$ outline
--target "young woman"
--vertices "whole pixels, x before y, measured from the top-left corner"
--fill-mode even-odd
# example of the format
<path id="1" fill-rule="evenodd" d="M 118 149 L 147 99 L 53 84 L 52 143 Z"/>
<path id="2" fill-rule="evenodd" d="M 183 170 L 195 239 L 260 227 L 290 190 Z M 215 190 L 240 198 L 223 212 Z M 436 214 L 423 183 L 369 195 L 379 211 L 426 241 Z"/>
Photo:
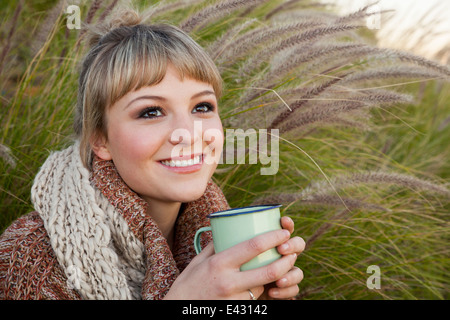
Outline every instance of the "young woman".
<path id="1" fill-rule="evenodd" d="M 137 13 L 121 12 L 90 40 L 92 47 L 84 60 L 80 75 L 75 131 L 78 137 L 73 145 L 63 151 L 52 153 L 37 174 L 32 189 L 32 200 L 36 211 L 15 221 L 0 238 L 0 299 L 221 299 L 292 298 L 298 293 L 298 284 L 303 278 L 302 271 L 294 266 L 297 256 L 304 248 L 304 241 L 298 237 L 290 237 L 294 227 L 291 218 L 283 217 L 281 221 L 283 229 L 259 236 L 216 254 L 210 237 L 203 238 L 203 251 L 197 256 L 192 245 L 195 231 L 208 224 L 207 214 L 229 208 L 223 193 L 211 179 L 217 165 L 224 139 L 217 101 L 221 93 L 221 78 L 212 60 L 190 37 L 175 27 L 167 25 L 143 25 Z M 276 246 L 283 257 L 267 266 L 243 272 L 238 267 L 260 253 Z"/>

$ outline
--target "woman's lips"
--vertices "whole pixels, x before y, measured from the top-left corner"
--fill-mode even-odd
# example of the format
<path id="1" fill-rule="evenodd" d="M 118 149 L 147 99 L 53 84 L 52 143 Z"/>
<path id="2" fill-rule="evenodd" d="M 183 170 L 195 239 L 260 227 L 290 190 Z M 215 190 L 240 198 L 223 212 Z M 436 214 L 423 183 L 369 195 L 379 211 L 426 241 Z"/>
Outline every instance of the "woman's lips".
<path id="1" fill-rule="evenodd" d="M 195 172 L 201 169 L 203 162 L 203 155 L 201 154 L 199 155 L 193 155 L 186 157 L 180 157 L 175 160 L 173 158 L 159 161 L 164 167 L 173 172 L 180 173 L 190 173 Z"/>

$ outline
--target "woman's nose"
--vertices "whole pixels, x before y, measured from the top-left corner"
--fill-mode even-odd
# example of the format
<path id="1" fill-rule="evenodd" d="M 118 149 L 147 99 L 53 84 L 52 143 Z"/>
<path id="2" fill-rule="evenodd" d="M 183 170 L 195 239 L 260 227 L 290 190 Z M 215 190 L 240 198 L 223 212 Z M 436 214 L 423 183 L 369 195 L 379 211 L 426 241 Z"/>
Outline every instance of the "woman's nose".
<path id="1" fill-rule="evenodd" d="M 177 121 L 171 134 L 169 140 L 173 145 L 183 145 L 190 146 L 195 144 L 201 139 L 202 133 L 202 122 L 197 120 L 193 121 L 189 119 L 184 119 L 180 121 Z"/>

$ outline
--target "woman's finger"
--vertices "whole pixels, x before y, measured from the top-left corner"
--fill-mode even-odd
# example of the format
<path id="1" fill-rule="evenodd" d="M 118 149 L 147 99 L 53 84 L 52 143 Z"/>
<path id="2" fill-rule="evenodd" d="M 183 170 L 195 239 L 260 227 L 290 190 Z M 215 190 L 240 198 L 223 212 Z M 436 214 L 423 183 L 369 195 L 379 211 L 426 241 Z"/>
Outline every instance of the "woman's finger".
<path id="1" fill-rule="evenodd" d="M 256 287 L 262 285 L 268 284 L 276 281 L 286 275 L 292 268 L 297 258 L 296 254 L 284 256 L 268 265 L 258 268 L 241 272 L 240 274 L 240 278 L 238 282 L 240 287 L 247 288 Z"/>
<path id="2" fill-rule="evenodd" d="M 242 296 L 242 300 L 252 300 L 257 299 L 263 294 L 264 290 L 264 286 L 257 286 L 259 287 L 254 287 L 250 289 L 245 290 L 241 295 Z"/>
<path id="3" fill-rule="evenodd" d="M 298 284 L 302 281 L 303 277 L 303 273 L 301 269 L 294 267 L 284 276 L 280 279 L 275 282 L 275 286 L 269 289 L 267 293 L 269 298 L 278 299 L 286 299 L 294 297 L 299 291 Z"/>
<path id="4" fill-rule="evenodd" d="M 269 289 L 268 295 L 272 298 L 277 299 L 287 299 L 295 297 L 298 293 L 299 289 L 298 285 L 294 285 L 289 287 L 281 288 L 277 288 L 279 287 Z"/>
<path id="5" fill-rule="evenodd" d="M 276 281 L 276 286 L 280 288 L 288 287 L 290 286 L 299 284 L 303 279 L 303 272 L 300 268 L 296 267 L 294 267 L 284 276 L 280 279 Z"/>
<path id="6" fill-rule="evenodd" d="M 287 216 L 285 216 L 281 218 L 281 224 L 282 228 L 287 230 L 292 234 L 294 230 L 294 224 L 293 220 L 289 217 Z"/>
<path id="7" fill-rule="evenodd" d="M 249 261 L 258 255 L 268 250 L 276 247 L 287 241 L 291 235 L 287 230 L 281 229 L 279 230 L 271 231 L 257 236 L 249 240 L 240 243 L 228 249 L 216 254 L 213 258 L 220 259 L 222 265 L 227 265 L 231 267 L 240 268 L 241 265 Z"/>
<path id="8" fill-rule="evenodd" d="M 213 242 L 211 241 L 206 247 L 202 249 L 202 250 L 198 255 L 194 257 L 190 264 L 191 265 L 193 266 L 197 265 L 213 255 L 214 255 L 215 252 Z"/>
<path id="9" fill-rule="evenodd" d="M 299 254 L 303 252 L 305 248 L 305 241 L 300 237 L 295 236 L 297 237 L 293 237 L 281 245 L 277 247 L 278 252 L 283 255 L 291 254 L 294 253 Z"/>

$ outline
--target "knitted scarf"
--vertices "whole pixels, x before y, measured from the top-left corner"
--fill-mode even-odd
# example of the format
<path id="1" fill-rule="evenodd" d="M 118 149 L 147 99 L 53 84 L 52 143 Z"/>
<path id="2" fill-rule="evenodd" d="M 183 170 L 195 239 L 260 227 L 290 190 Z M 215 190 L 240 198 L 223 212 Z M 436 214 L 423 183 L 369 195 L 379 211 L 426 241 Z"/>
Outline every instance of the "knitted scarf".
<path id="1" fill-rule="evenodd" d="M 50 155 L 36 176 L 32 189 L 32 202 L 41 216 L 55 254 L 68 279 L 68 285 L 79 292 L 83 299 L 162 299 L 168 291 L 178 275 L 194 257 L 193 240 L 196 229 L 209 224 L 206 214 L 230 208 L 219 188 L 210 180 L 204 195 L 199 199 L 183 205 L 175 226 L 175 239 L 172 253 L 156 222 L 147 214 L 147 203 L 135 193 L 123 182 L 112 161 L 94 160 L 92 173 L 83 166 L 79 153 L 79 142 L 72 146 Z M 211 240 L 208 234 L 203 241 L 203 246 Z"/>

